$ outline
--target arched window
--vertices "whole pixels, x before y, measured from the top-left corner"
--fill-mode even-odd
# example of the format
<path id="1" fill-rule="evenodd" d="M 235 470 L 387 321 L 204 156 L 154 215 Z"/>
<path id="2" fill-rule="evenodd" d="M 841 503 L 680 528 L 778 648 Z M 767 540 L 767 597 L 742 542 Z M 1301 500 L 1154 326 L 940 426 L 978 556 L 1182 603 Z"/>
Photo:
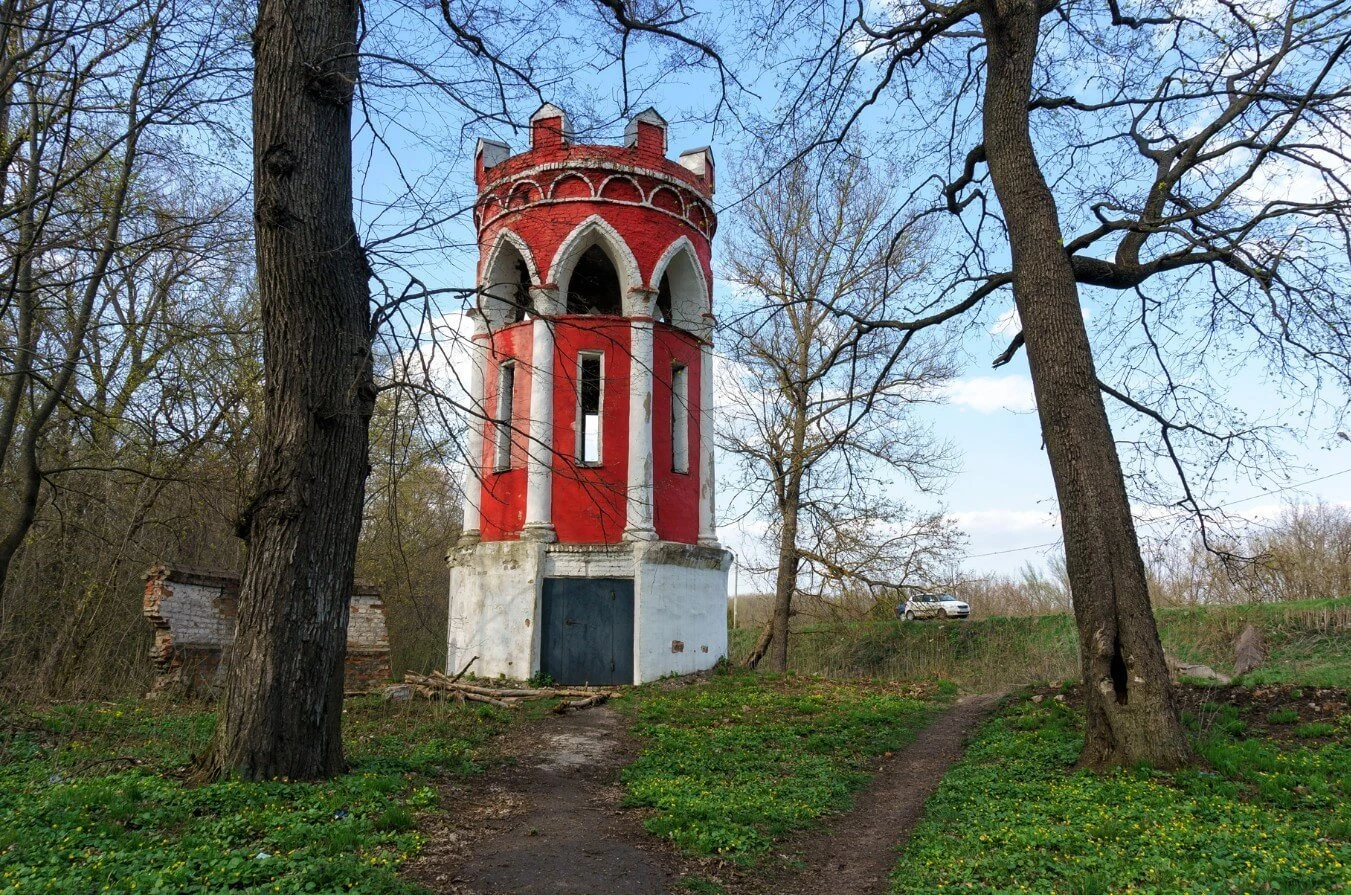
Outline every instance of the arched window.
<path id="1" fill-rule="evenodd" d="M 592 246 L 582 253 L 568 280 L 567 293 L 567 314 L 596 314 L 619 315 L 623 314 L 619 275 L 613 263 L 599 244 Z"/>

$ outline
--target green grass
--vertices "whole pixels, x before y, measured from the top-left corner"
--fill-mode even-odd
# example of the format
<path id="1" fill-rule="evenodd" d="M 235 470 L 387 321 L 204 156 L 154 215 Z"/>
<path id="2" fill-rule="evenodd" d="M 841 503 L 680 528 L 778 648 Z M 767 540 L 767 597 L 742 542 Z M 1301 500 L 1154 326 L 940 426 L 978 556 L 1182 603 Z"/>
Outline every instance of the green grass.
<path id="1" fill-rule="evenodd" d="M 1322 687 L 1351 688 L 1351 598 L 1263 604 L 1162 610 L 1158 613 L 1161 637 L 1168 651 L 1184 661 L 1201 662 L 1224 672 L 1232 667 L 1234 642 L 1245 626 L 1251 623 L 1264 633 L 1269 649 L 1268 662 L 1242 679 L 1249 684 L 1298 684 Z"/>
<path id="2" fill-rule="evenodd" d="M 319 784 L 223 782 L 191 788 L 181 780 L 182 768 L 208 745 L 214 722 L 212 713 L 136 702 L 68 705 L 0 715 L 0 893 L 92 893 L 320 892 L 407 893 L 420 891 L 397 878 L 397 869 L 421 844 L 415 813 L 437 803 L 432 777 L 473 772 L 481 745 L 506 724 L 507 713 L 486 706 L 396 705 L 365 699 L 348 701 L 343 732 L 351 773 Z"/>
<path id="3" fill-rule="evenodd" d="M 800 673 L 835 677 L 918 681 L 931 680 L 954 680 L 976 691 L 1007 685 L 1010 672 L 1017 676 L 1017 682 L 1063 678 L 1077 675 L 1077 642 L 1072 619 L 1065 614 L 1036 617 L 996 617 L 972 620 L 905 622 L 894 619 L 810 625 L 792 633 L 789 654 L 790 668 Z M 750 648 L 758 632 L 736 629 L 729 644 L 730 657 L 735 664 Z"/>
<path id="4" fill-rule="evenodd" d="M 931 716 L 934 704 L 905 695 L 898 689 L 804 678 L 735 674 L 715 677 L 706 684 L 670 689 L 647 687 L 636 693 L 634 732 L 644 740 L 642 754 L 623 773 L 629 803 L 656 809 L 646 822 L 648 831 L 673 840 L 690 853 L 719 855 L 743 864 L 753 864 L 780 836 L 810 825 L 825 814 L 849 810 L 852 793 L 868 781 L 868 759 L 906 745 Z"/>
<path id="5" fill-rule="evenodd" d="M 899 680 L 953 680 L 976 692 L 1033 682 L 1078 678 L 1077 634 L 1071 615 L 1061 614 L 1035 617 L 991 617 L 949 622 L 905 622 L 890 619 L 810 625 L 793 633 L 790 654 L 791 670 L 840 678 L 854 677 Z M 1351 598 L 1283 603 L 1160 609 L 1157 614 L 1161 638 L 1168 653 L 1185 662 L 1205 664 L 1223 672 L 1233 668 L 1233 643 L 1246 625 L 1253 624 L 1262 631 L 1270 647 L 1269 662 L 1246 677 L 1248 683 L 1296 683 L 1314 686 L 1351 688 Z M 730 657 L 735 663 L 748 651 L 758 632 L 743 629 L 731 632 Z"/>
<path id="6" fill-rule="evenodd" d="M 1287 637 L 1273 646 L 1269 662 L 1245 676 L 1245 682 L 1253 685 L 1290 683 L 1320 687 L 1351 689 L 1351 634 L 1343 631 L 1339 633 L 1324 633 L 1301 637 Z"/>
<path id="7" fill-rule="evenodd" d="M 1284 707 L 1273 711 L 1268 715 L 1267 719 L 1268 723 L 1275 725 L 1285 725 L 1292 724 L 1298 721 L 1300 716 L 1298 711 L 1290 707 Z"/>
<path id="8" fill-rule="evenodd" d="M 1351 726 L 1339 724 L 1341 739 L 1316 747 L 1239 738 L 1226 732 L 1223 724 L 1209 726 L 1197 749 L 1212 769 L 1162 773 L 1140 768 L 1099 775 L 1072 769 L 1083 742 L 1079 712 L 1049 700 L 1039 705 L 1020 699 L 988 723 L 936 792 L 892 876 L 892 895 L 947 892 L 1071 895 L 1086 893 L 1148 893 L 1193 895 L 1241 892 L 1336 893 L 1351 890 Z"/>

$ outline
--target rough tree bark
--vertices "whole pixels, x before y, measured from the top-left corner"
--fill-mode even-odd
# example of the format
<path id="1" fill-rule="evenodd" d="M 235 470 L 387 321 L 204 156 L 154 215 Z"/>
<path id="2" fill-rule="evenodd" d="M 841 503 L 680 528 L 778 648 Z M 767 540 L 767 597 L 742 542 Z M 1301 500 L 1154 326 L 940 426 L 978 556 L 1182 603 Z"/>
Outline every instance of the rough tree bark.
<path id="1" fill-rule="evenodd" d="M 351 132 L 352 100 L 357 77 L 358 0 L 261 0 L 254 38 L 255 69 L 253 101 L 256 249 L 264 337 L 265 427 L 254 498 L 239 527 L 249 546 L 224 704 L 205 774 L 312 780 L 344 770 L 340 731 L 347 614 L 368 464 L 368 428 L 374 402 L 368 281 L 370 274 L 353 222 Z"/>
<path id="2" fill-rule="evenodd" d="M 982 0 L 980 14 L 988 49 L 983 115 L 985 150 L 990 176 L 1006 220 L 1013 262 L 1013 291 L 1023 330 L 1045 443 L 1059 500 L 1067 563 L 1080 642 L 1082 676 L 1086 695 L 1086 742 L 1080 763 L 1087 766 L 1146 763 L 1165 769 L 1187 763 L 1191 754 L 1180 724 L 1146 586 L 1146 579 L 1116 446 L 1102 400 L 1070 258 L 1064 248 L 1056 204 L 1036 158 L 1030 134 L 1028 111 L 1041 14 L 1035 0 Z"/>

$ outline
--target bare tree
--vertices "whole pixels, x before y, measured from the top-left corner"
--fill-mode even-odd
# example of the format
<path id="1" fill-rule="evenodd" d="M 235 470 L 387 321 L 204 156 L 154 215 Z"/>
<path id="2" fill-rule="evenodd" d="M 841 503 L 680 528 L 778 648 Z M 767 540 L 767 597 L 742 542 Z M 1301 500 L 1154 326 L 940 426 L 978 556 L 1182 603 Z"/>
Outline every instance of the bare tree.
<path id="1" fill-rule="evenodd" d="M 228 24 L 213 12 L 195 13 L 167 0 L 67 3 L 50 0 L 8 0 L 0 5 L 0 296 L 0 479 L 12 490 L 13 502 L 0 525 L 0 611 L 9 569 L 34 520 L 45 473 L 40 457 L 43 440 L 71 393 L 91 332 L 111 306 L 109 282 L 119 266 L 179 238 L 193 220 L 154 220 L 153 192 L 144 181 L 162 182 L 173 175 L 153 176 L 147 169 L 183 147 L 175 133 L 230 97 L 232 55 L 223 49 Z"/>
<path id="2" fill-rule="evenodd" d="M 1351 372 L 1351 331 L 1341 290 L 1348 268 L 1347 70 L 1351 31 L 1347 3 L 1284 2 L 1260 7 L 1153 0 L 963 0 L 874 10 L 855 3 L 798 3 L 793 11 L 821 15 L 823 41 L 798 52 L 796 113 L 818 124 L 817 141 L 833 142 L 872 114 L 883 117 L 896 144 L 912 146 L 930 178 L 915 190 L 928 222 L 945 217 L 969 244 L 939 288 L 907 313 L 871 322 L 900 333 L 915 332 L 976 312 L 1010 287 L 1023 329 L 996 363 L 1006 362 L 1025 346 L 1061 512 L 1086 691 L 1087 736 L 1081 761 L 1088 766 L 1143 762 L 1171 768 L 1189 760 L 1156 630 L 1122 466 L 1103 396 L 1147 426 L 1141 442 L 1175 474 L 1176 502 L 1206 524 L 1206 497 L 1190 452 L 1259 469 L 1267 457 L 1260 430 L 1224 408 L 1224 384 L 1237 356 L 1263 356 L 1292 387 L 1345 386 Z M 1096 355 L 1084 317 L 1087 298 L 1103 313 Z"/>
<path id="3" fill-rule="evenodd" d="M 952 366 L 934 342 L 875 328 L 863 322 L 885 315 L 920 267 L 923 256 L 910 240 L 889 240 L 890 211 L 885 190 L 864 161 L 846 153 L 825 159 L 792 163 L 737 211 L 741 229 L 728 248 L 727 277 L 745 294 L 741 305 L 724 308 L 730 351 L 736 359 L 724 408 L 723 449 L 736 458 L 752 510 L 769 519 L 776 545 L 774 613 L 747 661 L 753 667 L 772 645 L 771 668 L 785 670 L 793 599 L 802 584 L 899 587 L 926 568 L 926 558 L 953 547 L 953 531 L 938 517 L 915 519 L 909 509 L 885 496 L 888 476 L 899 474 L 917 487 L 928 488 L 948 473 L 949 452 L 910 417 L 914 405 L 935 399 Z"/>

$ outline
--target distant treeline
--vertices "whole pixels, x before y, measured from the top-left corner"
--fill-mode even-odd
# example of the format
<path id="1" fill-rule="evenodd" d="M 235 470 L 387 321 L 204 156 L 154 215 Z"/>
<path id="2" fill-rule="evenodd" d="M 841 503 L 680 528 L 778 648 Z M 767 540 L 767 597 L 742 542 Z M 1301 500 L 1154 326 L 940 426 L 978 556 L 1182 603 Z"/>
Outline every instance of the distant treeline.
<path id="1" fill-rule="evenodd" d="M 1145 552 L 1152 602 L 1158 607 L 1281 602 L 1351 596 L 1351 510 L 1343 505 L 1320 503 L 1290 503 L 1272 523 L 1251 523 L 1243 535 L 1212 539 L 1208 547 L 1199 539 L 1158 543 Z M 953 593 L 971 605 L 973 617 L 1039 615 L 1071 611 L 1068 581 L 1061 559 L 1051 561 L 1047 572 L 1029 562 L 1019 574 L 955 575 L 919 589 Z M 895 592 L 878 595 L 858 593 L 836 600 L 798 599 L 795 627 L 826 621 L 890 617 L 906 594 Z M 761 595 L 742 595 L 736 612 L 738 628 L 759 628 L 769 612 L 769 597 Z"/>

